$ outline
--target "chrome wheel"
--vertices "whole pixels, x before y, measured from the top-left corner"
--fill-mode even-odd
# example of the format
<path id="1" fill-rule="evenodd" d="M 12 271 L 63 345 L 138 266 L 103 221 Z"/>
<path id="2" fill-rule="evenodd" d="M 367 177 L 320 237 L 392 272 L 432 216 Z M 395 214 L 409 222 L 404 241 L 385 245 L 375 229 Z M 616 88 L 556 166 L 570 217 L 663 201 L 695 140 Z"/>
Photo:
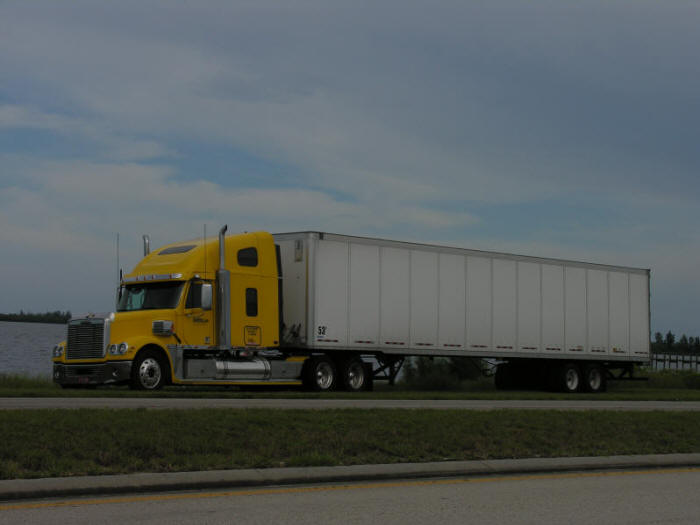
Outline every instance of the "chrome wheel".
<path id="1" fill-rule="evenodd" d="M 315 378 L 316 384 L 319 390 L 326 390 L 330 389 L 333 384 L 335 376 L 335 372 L 330 362 L 324 361 L 320 361 L 316 367 L 316 371 Z"/>
<path id="2" fill-rule="evenodd" d="M 366 372 L 364 362 L 359 359 L 352 359 L 343 367 L 344 377 L 344 384 L 346 389 L 352 391 L 358 391 L 363 389 L 366 381 Z"/>
<path id="3" fill-rule="evenodd" d="M 585 390 L 592 393 L 598 393 L 606 390 L 606 371 L 603 366 L 596 364 L 588 364 L 585 368 L 583 374 L 583 385 Z"/>
<path id="4" fill-rule="evenodd" d="M 317 356 L 309 359 L 304 365 L 303 378 L 304 387 L 313 391 L 329 391 L 335 389 L 337 380 L 337 374 L 334 362 L 329 358 L 325 356 Z"/>
<path id="5" fill-rule="evenodd" d="M 588 385 L 589 390 L 596 392 L 600 390 L 602 382 L 602 376 L 601 372 L 599 368 L 594 368 L 589 371 L 588 376 Z"/>
<path id="6" fill-rule="evenodd" d="M 138 372 L 141 385 L 145 389 L 153 389 L 157 387 L 161 381 L 162 373 L 160 364 L 154 357 L 150 357 L 143 360 L 139 367 L 139 372 Z"/>
<path id="7" fill-rule="evenodd" d="M 131 380 L 130 384 L 131 388 L 139 390 L 155 390 L 159 389 L 166 384 L 168 380 L 169 368 L 165 357 L 157 352 L 152 350 L 144 350 L 138 354 L 136 359 L 134 360 L 131 372 Z"/>
<path id="8" fill-rule="evenodd" d="M 578 391 L 580 386 L 581 381 L 581 377 L 579 369 L 575 364 L 568 364 L 563 366 L 563 383 L 564 391 L 571 393 Z"/>

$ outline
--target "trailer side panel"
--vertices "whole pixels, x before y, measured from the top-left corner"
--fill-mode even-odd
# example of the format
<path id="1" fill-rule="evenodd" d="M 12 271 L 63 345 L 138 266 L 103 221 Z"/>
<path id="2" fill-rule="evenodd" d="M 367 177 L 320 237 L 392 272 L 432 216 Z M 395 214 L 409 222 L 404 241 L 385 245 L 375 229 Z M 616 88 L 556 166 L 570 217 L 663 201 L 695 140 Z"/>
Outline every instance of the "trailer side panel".
<path id="1" fill-rule="evenodd" d="M 649 358 L 649 270 L 476 251 L 327 234 L 305 232 L 277 235 L 285 266 L 291 259 L 292 271 L 284 270 L 285 320 L 303 320 L 308 324 L 307 333 L 313 335 L 301 345 L 317 351 L 348 350 L 409 355 L 470 355 L 483 357 L 564 359 L 643 362 Z M 298 261 L 300 239 L 307 244 L 302 251 L 309 261 Z M 291 311 L 303 306 L 304 315 Z"/>

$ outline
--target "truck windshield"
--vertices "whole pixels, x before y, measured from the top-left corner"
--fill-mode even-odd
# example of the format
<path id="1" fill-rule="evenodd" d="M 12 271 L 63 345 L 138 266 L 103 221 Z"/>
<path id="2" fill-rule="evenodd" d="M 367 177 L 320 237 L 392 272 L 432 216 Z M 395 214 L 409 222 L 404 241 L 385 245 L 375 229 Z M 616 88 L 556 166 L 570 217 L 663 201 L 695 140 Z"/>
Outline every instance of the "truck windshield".
<path id="1" fill-rule="evenodd" d="M 170 282 L 144 283 L 132 284 L 122 287 L 120 294 L 121 294 L 117 311 L 131 311 L 153 309 L 172 309 L 176 307 L 179 301 L 184 284 L 183 282 L 175 281 Z"/>

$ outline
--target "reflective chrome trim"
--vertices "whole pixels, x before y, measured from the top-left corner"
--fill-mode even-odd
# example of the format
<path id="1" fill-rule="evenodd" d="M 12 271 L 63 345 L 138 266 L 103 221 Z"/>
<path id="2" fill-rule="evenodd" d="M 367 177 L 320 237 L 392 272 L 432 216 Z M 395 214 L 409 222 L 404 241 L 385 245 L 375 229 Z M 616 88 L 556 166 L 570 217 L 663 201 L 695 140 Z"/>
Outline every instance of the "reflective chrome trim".
<path id="1" fill-rule="evenodd" d="M 111 324 L 114 322 L 115 314 L 111 313 L 105 317 L 104 338 L 103 345 L 105 353 L 106 354 L 109 345 L 111 340 Z"/>
<path id="2" fill-rule="evenodd" d="M 108 351 L 111 333 L 111 325 L 115 317 L 115 313 L 104 313 L 96 314 L 91 313 L 83 315 L 74 316 L 68 321 L 66 342 L 64 352 L 67 360 L 90 359 L 101 358 L 105 356 Z"/>
<path id="3" fill-rule="evenodd" d="M 105 324 L 104 319 L 96 318 L 88 319 L 75 319 L 68 322 L 67 333 L 66 360 L 92 359 L 101 358 L 105 356 Z"/>
<path id="4" fill-rule="evenodd" d="M 225 261 L 225 234 L 227 230 L 227 225 L 224 225 L 219 232 L 219 267 L 216 272 L 217 295 L 216 300 L 216 315 L 217 337 L 216 342 L 220 349 L 230 348 L 231 344 L 231 327 L 230 310 L 231 306 L 230 293 L 230 272 L 226 270 Z"/>

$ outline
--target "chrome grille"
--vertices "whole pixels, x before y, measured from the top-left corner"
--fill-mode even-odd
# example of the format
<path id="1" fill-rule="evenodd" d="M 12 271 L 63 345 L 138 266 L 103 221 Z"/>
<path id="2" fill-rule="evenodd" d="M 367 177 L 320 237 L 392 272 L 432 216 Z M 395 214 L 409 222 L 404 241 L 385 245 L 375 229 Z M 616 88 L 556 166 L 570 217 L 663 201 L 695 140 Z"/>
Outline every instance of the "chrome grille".
<path id="1" fill-rule="evenodd" d="M 66 354 L 66 359 L 82 359 L 99 358 L 104 357 L 105 346 L 104 341 L 104 319 L 80 319 L 70 321 L 68 327 L 68 334 Z"/>

